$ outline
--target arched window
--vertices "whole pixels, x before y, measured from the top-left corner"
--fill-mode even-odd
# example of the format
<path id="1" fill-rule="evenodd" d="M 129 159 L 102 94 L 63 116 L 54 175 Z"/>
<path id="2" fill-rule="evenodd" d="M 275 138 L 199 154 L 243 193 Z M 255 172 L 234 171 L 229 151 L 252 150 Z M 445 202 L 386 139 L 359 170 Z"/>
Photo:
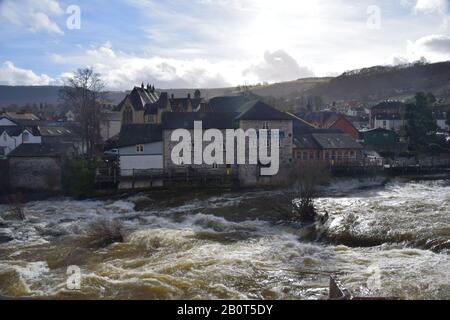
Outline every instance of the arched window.
<path id="1" fill-rule="evenodd" d="M 133 123 L 133 111 L 131 107 L 129 105 L 125 107 L 123 114 L 123 122 L 129 124 L 129 123 Z"/>

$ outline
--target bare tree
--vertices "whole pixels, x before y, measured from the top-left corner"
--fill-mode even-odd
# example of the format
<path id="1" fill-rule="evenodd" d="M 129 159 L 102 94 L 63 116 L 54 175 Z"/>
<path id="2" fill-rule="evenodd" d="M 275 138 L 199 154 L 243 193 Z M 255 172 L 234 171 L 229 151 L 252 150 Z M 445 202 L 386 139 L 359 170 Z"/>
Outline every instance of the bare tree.
<path id="1" fill-rule="evenodd" d="M 314 200 L 318 195 L 318 187 L 321 185 L 326 183 L 330 178 L 330 174 L 328 168 L 323 164 L 319 162 L 300 162 L 292 166 L 288 176 L 292 186 L 289 190 L 283 193 L 280 200 L 274 205 L 274 209 L 281 214 L 283 219 L 292 221 L 305 222 L 314 222 L 318 216 L 315 205 Z"/>
<path id="2" fill-rule="evenodd" d="M 104 99 L 104 84 L 99 74 L 95 72 L 93 68 L 85 68 L 76 70 L 73 76 L 67 79 L 64 87 L 60 92 L 60 98 L 73 108 L 77 120 L 81 126 L 81 134 L 85 144 L 87 157 L 91 160 L 95 155 L 95 147 L 100 138 L 99 129 L 99 114 L 101 101 Z"/>

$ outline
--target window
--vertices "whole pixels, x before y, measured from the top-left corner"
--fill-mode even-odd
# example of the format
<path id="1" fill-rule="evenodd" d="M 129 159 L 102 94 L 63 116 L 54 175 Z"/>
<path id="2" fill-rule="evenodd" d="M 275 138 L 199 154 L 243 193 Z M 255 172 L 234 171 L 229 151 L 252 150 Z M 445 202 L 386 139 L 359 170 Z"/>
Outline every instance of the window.
<path id="1" fill-rule="evenodd" d="M 143 152 L 144 152 L 144 145 L 140 145 L 142 144 L 136 146 L 136 151 L 140 153 Z"/>
<path id="2" fill-rule="evenodd" d="M 263 129 L 269 130 L 270 128 L 269 122 L 268 121 L 264 121 L 266 122 L 263 122 Z"/>
<path id="3" fill-rule="evenodd" d="M 22 136 L 23 140 L 24 143 L 29 142 L 30 136 L 29 138 L 29 134 L 28 132 L 24 132 Z"/>
<path id="4" fill-rule="evenodd" d="M 213 164 L 213 169 L 217 169 L 218 168 L 218 164 L 216 163 Z"/>
<path id="5" fill-rule="evenodd" d="M 123 122 L 127 124 L 132 123 L 133 123 L 133 112 L 131 106 L 130 107 L 129 105 L 125 107 L 123 114 Z"/>

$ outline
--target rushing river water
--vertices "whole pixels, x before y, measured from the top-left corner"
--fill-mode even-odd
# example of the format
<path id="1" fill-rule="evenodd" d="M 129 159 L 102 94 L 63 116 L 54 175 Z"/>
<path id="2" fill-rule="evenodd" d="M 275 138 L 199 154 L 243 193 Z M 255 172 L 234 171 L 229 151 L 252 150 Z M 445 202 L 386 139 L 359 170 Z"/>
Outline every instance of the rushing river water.
<path id="1" fill-rule="evenodd" d="M 328 275 L 336 273 L 347 288 L 357 295 L 393 296 L 408 299 L 450 299 L 450 181 L 390 182 L 384 186 L 364 188 L 356 181 L 334 183 L 317 202 L 318 207 L 329 212 L 331 216 L 321 241 L 308 241 L 302 238 L 302 232 L 295 226 L 277 223 L 277 217 L 271 206 L 278 198 L 280 191 L 267 191 L 220 194 L 204 193 L 139 195 L 120 200 L 98 201 L 84 201 L 62 200 L 31 202 L 24 206 L 25 221 L 17 218 L 7 205 L 0 206 L 0 296 L 19 297 L 149 299 L 324 299 L 328 293 Z M 93 245 L 87 239 L 86 230 L 100 219 L 120 222 L 123 227 L 124 242 L 107 245 Z M 67 266 L 76 265 L 81 269 L 81 290 L 68 290 L 67 285 Z"/>

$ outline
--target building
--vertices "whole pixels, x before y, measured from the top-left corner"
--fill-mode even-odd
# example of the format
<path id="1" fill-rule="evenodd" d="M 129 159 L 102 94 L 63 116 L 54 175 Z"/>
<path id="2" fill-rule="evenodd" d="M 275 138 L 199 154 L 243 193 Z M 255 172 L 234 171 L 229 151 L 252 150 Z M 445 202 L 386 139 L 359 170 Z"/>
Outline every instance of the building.
<path id="1" fill-rule="evenodd" d="M 163 153 L 163 147 L 162 130 L 161 125 L 151 124 L 130 124 L 122 126 L 117 144 L 120 170 L 120 177 L 138 176 L 146 171 L 153 170 L 161 170 L 164 168 Z"/>
<path id="2" fill-rule="evenodd" d="M 359 135 L 359 131 L 348 118 L 343 115 L 335 112 L 331 112 L 316 112 L 307 114 L 304 118 L 307 121 L 318 128 L 325 129 L 337 129 L 349 135 L 354 139 L 358 139 Z"/>
<path id="3" fill-rule="evenodd" d="M 73 156 L 73 151 L 71 144 L 59 144 L 55 145 L 49 144 L 22 144 L 14 150 L 8 155 L 9 169 L 10 189 L 17 190 L 43 192 L 55 192 L 63 190 L 62 181 L 62 171 L 64 160 Z"/>
<path id="4" fill-rule="evenodd" d="M 157 124 L 161 122 L 161 115 L 165 112 L 171 111 L 170 104 L 167 93 L 162 93 L 158 91 L 153 87 L 148 84 L 146 88 L 142 83 L 142 87 L 135 87 L 122 101 L 114 110 L 122 115 L 122 124 L 139 124 L 150 123 Z"/>
<path id="5" fill-rule="evenodd" d="M 344 165 L 350 162 L 359 161 L 362 156 L 362 146 L 352 137 L 338 129 L 322 129 L 315 126 L 301 118 L 297 117 L 294 121 L 294 158 L 296 163 L 313 162 L 321 162 L 327 165 Z"/>
<path id="6" fill-rule="evenodd" d="M 343 133 L 330 132 L 318 130 L 316 133 L 302 134 L 296 135 L 294 139 L 295 147 L 294 154 L 297 162 L 322 162 L 328 165 L 335 165 L 339 166 L 346 165 L 359 161 L 362 157 L 362 151 L 363 147 L 353 139 L 350 135 Z"/>
<path id="7" fill-rule="evenodd" d="M 118 135 L 120 132 L 122 124 L 122 114 L 118 112 L 102 112 L 100 115 L 100 121 L 99 125 L 100 129 L 100 135 L 103 142 L 104 142 Z"/>
<path id="8" fill-rule="evenodd" d="M 200 90 L 196 90 L 193 99 L 190 93 L 184 98 L 175 98 L 172 93 L 170 100 L 171 112 L 208 112 L 208 105 L 205 100 L 201 96 Z"/>
<path id="9" fill-rule="evenodd" d="M 433 117 L 436 121 L 437 126 L 441 131 L 448 132 L 450 131 L 450 127 L 448 123 L 447 124 L 448 119 L 447 117 L 450 112 L 450 108 L 443 108 L 441 108 L 437 107 L 433 108 Z"/>
<path id="10" fill-rule="evenodd" d="M 189 169 L 195 172 L 206 172 L 227 175 L 238 174 L 240 184 L 243 186 L 282 184 L 286 180 L 281 178 L 288 165 L 293 163 L 293 116 L 278 110 L 260 101 L 255 100 L 243 104 L 227 105 L 225 113 L 223 108 L 214 113 L 214 109 L 209 112 L 179 113 L 168 113 L 164 114 L 162 123 L 164 147 L 164 167 L 166 171 L 174 171 L 182 169 Z M 265 176 L 261 175 L 261 169 L 266 166 L 260 164 L 248 164 L 248 154 L 246 154 L 246 164 L 232 165 L 218 163 L 206 164 L 195 164 L 173 163 L 171 156 L 173 149 L 179 142 L 171 142 L 171 136 L 173 131 L 181 128 L 189 131 L 193 136 L 194 124 L 195 121 L 202 121 L 203 130 L 212 129 L 216 129 L 220 131 L 225 138 L 227 129 L 242 129 L 245 131 L 249 129 L 278 129 L 280 132 L 280 171 L 278 175 L 274 176 Z M 204 149 L 207 143 L 203 144 Z"/>
<path id="11" fill-rule="evenodd" d="M 38 144 L 42 142 L 40 133 L 36 126 L 23 126 L 19 124 L 19 123 L 5 117 L 0 117 L 0 157 L 4 157 L 14 150 L 22 144 Z"/>
<path id="12" fill-rule="evenodd" d="M 175 98 L 173 94 L 169 99 L 168 93 L 158 91 L 152 86 L 148 85 L 144 87 L 143 83 L 141 87 L 135 87 L 116 108 L 115 111 L 121 113 L 122 123 L 125 124 L 141 124 L 145 123 L 160 124 L 162 119 L 162 114 L 166 112 L 190 112 L 207 111 L 207 102 L 202 98 L 199 90 L 196 90 L 192 98 L 190 93 L 184 98 Z"/>
<path id="13" fill-rule="evenodd" d="M 281 185 L 286 184 L 290 168 L 294 162 L 294 158 L 293 151 L 294 147 L 293 130 L 293 123 L 295 119 L 293 115 L 280 111 L 263 102 L 257 100 L 248 102 L 241 107 L 239 115 L 235 119 L 239 121 L 239 128 L 244 130 L 253 129 L 259 130 L 262 129 L 267 129 L 269 130 L 278 129 L 280 134 L 279 155 L 279 174 L 272 176 L 261 176 L 261 170 L 264 166 L 260 164 L 256 165 L 252 165 L 248 164 L 239 166 L 239 178 L 241 185 L 246 186 L 277 185 Z"/>
<path id="14" fill-rule="evenodd" d="M 223 113 L 225 114 L 206 112 L 207 113 L 199 112 L 182 112 L 180 113 L 167 113 L 163 115 L 162 130 L 163 128 L 164 154 L 164 167 L 168 172 L 173 171 L 191 169 L 195 171 L 204 171 L 226 174 L 227 169 L 233 169 L 233 167 L 222 164 L 193 164 L 193 156 L 194 148 L 191 148 L 191 164 L 181 163 L 174 163 L 172 160 L 172 149 L 179 143 L 176 141 L 171 141 L 172 132 L 178 129 L 185 129 L 189 131 L 192 138 L 194 133 L 194 122 L 201 121 L 203 130 L 214 129 L 220 130 L 221 133 L 225 136 L 227 129 L 233 129 L 237 128 L 237 122 L 234 120 L 237 114 L 233 113 Z M 203 144 L 202 153 L 206 145 L 207 144 Z"/>
<path id="15" fill-rule="evenodd" d="M 68 144 L 72 145 L 77 155 L 81 155 L 86 153 L 86 147 L 85 142 L 80 133 L 81 129 L 78 124 L 73 122 L 69 123 L 51 122 L 46 121 L 39 124 L 38 128 L 42 138 L 42 143 L 47 144 L 54 145 L 63 144 L 67 145 Z"/>
<path id="16" fill-rule="evenodd" d="M 25 121 L 38 121 L 40 120 L 39 117 L 32 113 L 20 112 L 5 112 L 0 114 L 0 117 L 4 117 L 11 120 L 16 122 Z"/>
<path id="17" fill-rule="evenodd" d="M 394 152 L 399 150 L 399 138 L 398 134 L 394 131 L 386 129 L 380 128 L 374 129 L 361 132 L 361 139 L 364 145 L 367 150 L 373 150 L 379 152 Z"/>
<path id="18" fill-rule="evenodd" d="M 378 114 L 373 117 L 373 124 L 372 128 L 375 129 L 380 128 L 394 131 L 398 132 L 402 130 L 404 127 L 406 123 L 406 121 L 402 118 L 400 114 L 393 114 L 384 113 L 382 114 Z"/>
<path id="19" fill-rule="evenodd" d="M 372 129 L 379 128 L 383 128 L 383 122 L 379 122 L 382 121 L 389 120 L 389 119 L 398 121 L 404 118 L 402 117 L 405 107 L 405 103 L 398 101 L 384 101 L 374 106 L 370 110 L 370 124 Z M 389 128 L 387 123 L 385 129 L 393 130 Z M 398 123 L 394 124 L 398 126 Z M 378 122 L 376 123 L 377 118 Z"/>

